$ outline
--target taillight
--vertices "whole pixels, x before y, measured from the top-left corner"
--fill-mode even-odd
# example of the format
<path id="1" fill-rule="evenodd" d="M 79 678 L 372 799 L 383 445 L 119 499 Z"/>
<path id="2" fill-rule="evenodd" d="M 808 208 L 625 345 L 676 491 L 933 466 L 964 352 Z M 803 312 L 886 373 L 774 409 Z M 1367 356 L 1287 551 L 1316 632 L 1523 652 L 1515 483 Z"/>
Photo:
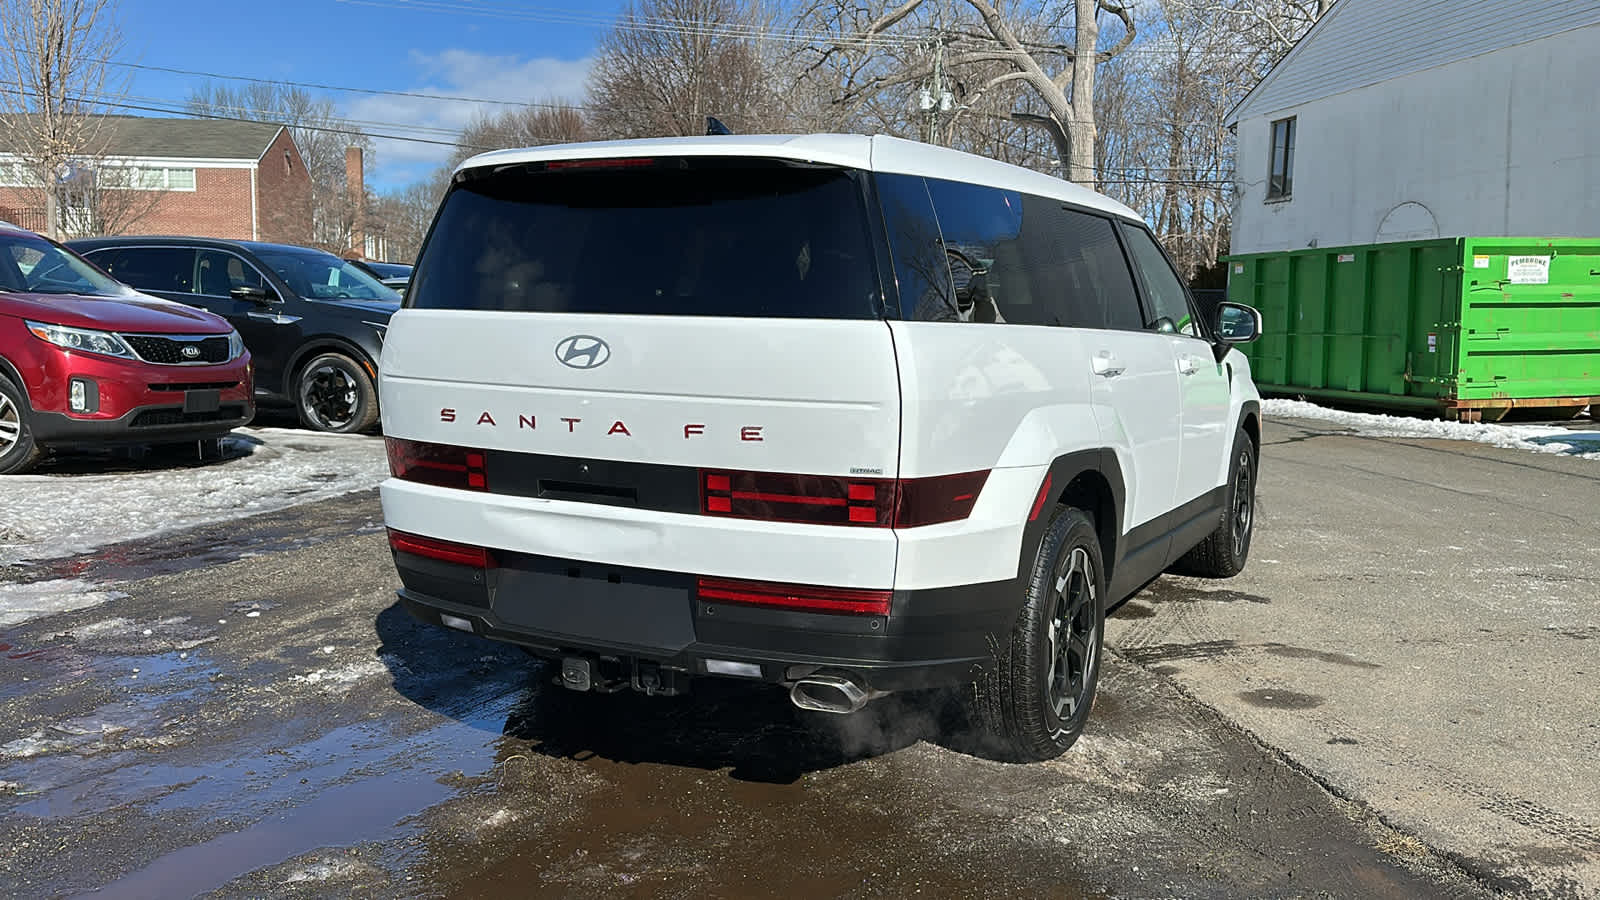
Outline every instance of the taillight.
<path id="1" fill-rule="evenodd" d="M 989 472 L 985 470 L 973 472 L 899 481 L 899 501 L 895 518 L 895 528 L 907 528 L 961 520 L 969 516 L 987 479 Z"/>
<path id="2" fill-rule="evenodd" d="M 750 472 L 702 471 L 703 511 L 709 514 L 761 520 L 821 524 L 849 524 L 887 527 L 892 522 L 895 493 L 893 480 L 847 480 L 828 477 Z"/>
<path id="3" fill-rule="evenodd" d="M 390 528 L 388 532 L 389 544 L 393 550 L 443 562 L 489 569 L 493 564 L 493 557 L 486 548 L 407 533 Z"/>
<path id="4" fill-rule="evenodd" d="M 889 615 L 893 591 L 782 584 L 702 577 L 697 582 L 697 592 L 700 600 L 816 612 Z"/>
<path id="5" fill-rule="evenodd" d="M 783 522 L 907 528 L 959 520 L 969 516 L 989 473 L 983 471 L 916 479 L 847 479 L 834 477 L 751 472 L 701 471 L 702 512 L 710 515 Z"/>
<path id="6" fill-rule="evenodd" d="M 386 437 L 386 447 L 391 475 L 400 479 L 446 487 L 478 491 L 487 491 L 484 451 L 469 448 Z"/>

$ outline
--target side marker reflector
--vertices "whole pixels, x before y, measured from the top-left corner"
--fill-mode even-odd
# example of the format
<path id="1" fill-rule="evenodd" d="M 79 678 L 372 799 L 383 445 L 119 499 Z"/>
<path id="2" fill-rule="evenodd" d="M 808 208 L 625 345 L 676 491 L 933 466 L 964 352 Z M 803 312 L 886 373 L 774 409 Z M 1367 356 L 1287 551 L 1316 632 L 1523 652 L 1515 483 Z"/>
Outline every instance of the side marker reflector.
<path id="1" fill-rule="evenodd" d="M 1052 478 L 1048 472 L 1046 477 L 1039 491 L 1029 517 L 1029 521 L 1035 521 L 1039 516 L 1045 503 L 1049 497 L 1052 484 Z"/>

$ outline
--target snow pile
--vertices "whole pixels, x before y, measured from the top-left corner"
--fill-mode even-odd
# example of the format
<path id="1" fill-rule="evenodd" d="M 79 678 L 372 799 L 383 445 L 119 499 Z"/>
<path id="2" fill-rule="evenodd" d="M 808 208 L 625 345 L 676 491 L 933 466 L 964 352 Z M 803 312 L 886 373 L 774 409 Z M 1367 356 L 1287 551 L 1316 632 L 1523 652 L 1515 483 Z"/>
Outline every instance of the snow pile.
<path id="1" fill-rule="evenodd" d="M 264 428 L 239 430 L 228 438 L 230 453 L 248 454 L 204 467 L 185 467 L 96 475 L 0 476 L 0 567 L 28 559 L 42 559 L 82 553 L 98 546 L 280 509 L 373 487 L 388 475 L 382 438 L 372 436 L 323 434 L 290 429 Z"/>
<path id="2" fill-rule="evenodd" d="M 342 693 L 362 680 L 386 673 L 389 669 L 380 658 L 366 661 L 352 663 L 333 669 L 323 668 L 314 670 L 304 674 L 292 676 L 292 681 L 313 685 L 320 685 L 326 690 Z"/>
<path id="3" fill-rule="evenodd" d="M 1364 435 L 1383 437 L 1426 438 L 1471 441 L 1503 448 L 1578 456 L 1583 458 L 1600 460 L 1600 431 L 1583 432 L 1557 426 L 1521 424 L 1468 423 L 1336 410 L 1301 401 L 1267 398 L 1263 403 L 1263 412 L 1267 417 L 1307 419 L 1345 427 Z"/>
<path id="4" fill-rule="evenodd" d="M 28 584 L 0 584 L 0 627 L 16 625 L 40 617 L 82 609 L 129 596 L 125 593 L 104 590 L 95 585 L 77 580 L 53 580 Z"/>
<path id="5" fill-rule="evenodd" d="M 291 884 L 311 882 L 323 882 L 331 880 L 351 878 L 365 873 L 370 867 L 359 861 L 334 857 L 329 857 L 306 865 L 290 873 L 284 880 L 283 884 Z"/>

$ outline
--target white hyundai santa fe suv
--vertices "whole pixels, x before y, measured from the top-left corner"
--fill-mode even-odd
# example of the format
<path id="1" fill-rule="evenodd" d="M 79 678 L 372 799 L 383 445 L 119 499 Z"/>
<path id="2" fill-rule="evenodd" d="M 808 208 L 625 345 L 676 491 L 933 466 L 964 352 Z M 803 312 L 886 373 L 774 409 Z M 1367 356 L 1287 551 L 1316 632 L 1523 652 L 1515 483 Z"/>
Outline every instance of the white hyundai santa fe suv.
<path id="1" fill-rule="evenodd" d="M 885 136 L 712 136 L 563 145 L 481 154 L 458 167 L 424 246 L 404 306 L 390 321 L 381 360 L 382 417 L 392 475 L 380 489 L 404 607 L 422 620 L 517 644 L 560 665 L 560 682 L 575 690 L 681 692 L 699 675 L 782 684 L 798 706 L 848 714 L 885 692 L 962 685 L 1006 756 L 1036 760 L 1060 755 L 1080 734 L 1096 693 L 1105 612 L 1167 569 L 1220 578 L 1239 573 L 1250 549 L 1261 410 L 1246 359 L 1230 347 L 1260 333 L 1257 311 L 1227 302 L 1206 322 L 1153 235 L 1133 210 L 1080 186 L 989 159 Z"/>

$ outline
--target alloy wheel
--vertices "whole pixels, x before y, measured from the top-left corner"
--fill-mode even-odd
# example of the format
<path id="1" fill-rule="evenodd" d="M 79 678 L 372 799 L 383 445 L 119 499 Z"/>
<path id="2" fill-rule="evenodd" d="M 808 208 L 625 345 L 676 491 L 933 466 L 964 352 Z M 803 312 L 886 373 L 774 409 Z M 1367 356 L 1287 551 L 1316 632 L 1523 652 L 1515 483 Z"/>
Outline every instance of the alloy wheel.
<path id="1" fill-rule="evenodd" d="M 13 449 L 21 439 L 22 424 L 20 411 L 10 397 L 0 393 L 0 457 L 3 457 Z"/>
<path id="2" fill-rule="evenodd" d="M 1096 579 L 1091 558 L 1083 547 L 1074 547 L 1056 574 L 1053 592 L 1054 601 L 1048 631 L 1051 666 L 1046 683 L 1047 700 L 1058 719 L 1064 723 L 1074 717 L 1085 700 L 1097 660 L 1098 605 Z"/>
<path id="3" fill-rule="evenodd" d="M 331 430 L 346 426 L 356 417 L 359 405 L 357 384 L 352 375 L 340 367 L 326 363 L 307 373 L 303 394 L 303 404 L 309 417 L 321 428 Z"/>
<path id="4" fill-rule="evenodd" d="M 1253 516 L 1253 493 L 1251 479 L 1250 453 L 1247 449 L 1240 452 L 1231 520 L 1234 551 L 1237 556 L 1242 556 L 1250 534 Z"/>

